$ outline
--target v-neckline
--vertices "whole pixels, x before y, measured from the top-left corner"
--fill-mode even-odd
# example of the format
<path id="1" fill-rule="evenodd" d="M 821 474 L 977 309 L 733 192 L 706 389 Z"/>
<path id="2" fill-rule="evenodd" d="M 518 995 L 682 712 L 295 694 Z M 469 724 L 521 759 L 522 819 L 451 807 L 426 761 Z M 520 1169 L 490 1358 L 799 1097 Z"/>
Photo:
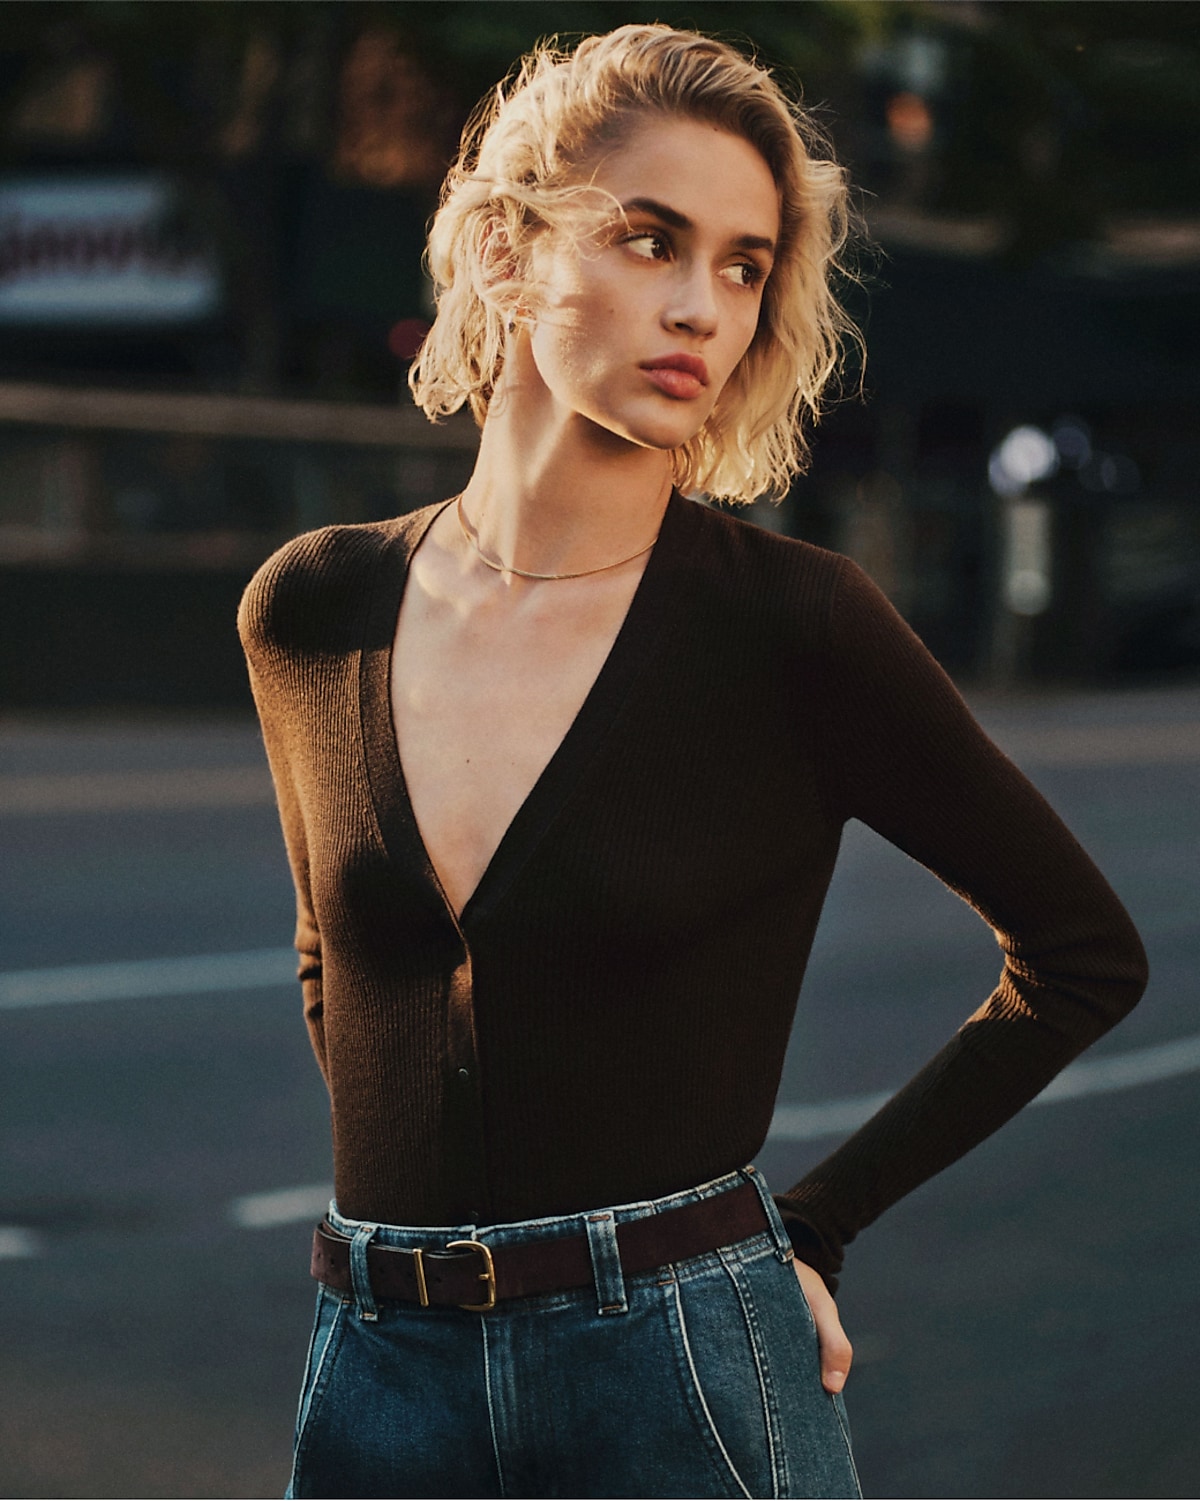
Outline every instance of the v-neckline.
<path id="1" fill-rule="evenodd" d="M 461 934 L 467 926 L 483 922 L 503 898 L 574 789 L 645 664 L 677 597 L 668 580 L 681 540 L 690 532 L 685 523 L 692 504 L 673 491 L 668 501 L 657 541 L 609 650 L 576 715 L 510 821 L 461 911 L 456 912 L 442 885 L 418 826 L 400 755 L 391 702 L 391 668 L 400 610 L 414 553 L 444 505 L 402 519 L 382 549 L 369 603 L 359 677 L 360 713 L 368 775 L 376 816 L 389 858 L 405 867 L 418 862 L 427 886 Z"/>

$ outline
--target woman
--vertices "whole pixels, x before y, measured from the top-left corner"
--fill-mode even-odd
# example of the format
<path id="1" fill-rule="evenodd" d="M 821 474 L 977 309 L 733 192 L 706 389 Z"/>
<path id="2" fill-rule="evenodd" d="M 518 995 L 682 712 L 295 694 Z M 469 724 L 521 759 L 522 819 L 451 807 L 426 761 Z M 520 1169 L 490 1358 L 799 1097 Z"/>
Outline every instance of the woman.
<path id="1" fill-rule="evenodd" d="M 336 1199 L 313 1244 L 320 1287 L 289 1495 L 857 1496 L 840 1394 L 852 1356 L 832 1298 L 845 1244 L 886 1207 L 995 1129 L 1135 1002 L 1145 980 L 1142 948 L 1115 896 L 1039 795 L 983 736 L 946 678 L 864 575 L 844 558 L 758 530 L 683 498 L 691 490 L 743 500 L 784 487 L 804 456 L 797 418 L 815 414 L 846 326 L 828 287 L 846 224 L 844 178 L 767 73 L 723 44 L 654 25 L 588 39 L 569 57 L 541 50 L 470 126 L 430 237 L 439 316 L 412 373 L 415 396 L 431 417 L 469 402 L 483 429 L 477 465 L 462 496 L 395 521 L 298 537 L 265 565 L 247 591 L 241 622 L 298 893 L 300 971 L 312 1041 L 332 1095 Z M 1005 956 L 1000 986 L 916 1078 L 829 1159 L 776 1199 L 749 1163 L 767 1134 L 797 993 L 845 820 L 859 817 L 937 873 L 991 923 Z"/>

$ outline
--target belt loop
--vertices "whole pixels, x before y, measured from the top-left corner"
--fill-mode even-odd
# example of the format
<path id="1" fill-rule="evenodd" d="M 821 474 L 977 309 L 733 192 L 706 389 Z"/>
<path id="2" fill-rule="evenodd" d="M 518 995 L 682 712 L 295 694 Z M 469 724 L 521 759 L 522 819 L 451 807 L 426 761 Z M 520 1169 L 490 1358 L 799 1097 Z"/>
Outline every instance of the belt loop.
<path id="1" fill-rule="evenodd" d="M 782 1263 L 793 1259 L 794 1253 L 791 1241 L 778 1209 L 771 1195 L 763 1175 L 752 1164 L 740 1170 L 742 1176 L 755 1187 L 761 1202 L 775 1246 L 775 1254 Z"/>
<path id="2" fill-rule="evenodd" d="M 599 1315 L 624 1314 L 629 1311 L 616 1231 L 616 1220 L 613 1212 L 607 1211 L 586 1216 L 585 1223 L 597 1299 L 597 1310 Z"/>
<path id="3" fill-rule="evenodd" d="M 366 1321 L 377 1321 L 378 1313 L 370 1280 L 367 1253 L 369 1242 L 379 1227 L 373 1224 L 363 1224 L 355 1231 L 350 1243 L 350 1272 L 359 1318 Z"/>

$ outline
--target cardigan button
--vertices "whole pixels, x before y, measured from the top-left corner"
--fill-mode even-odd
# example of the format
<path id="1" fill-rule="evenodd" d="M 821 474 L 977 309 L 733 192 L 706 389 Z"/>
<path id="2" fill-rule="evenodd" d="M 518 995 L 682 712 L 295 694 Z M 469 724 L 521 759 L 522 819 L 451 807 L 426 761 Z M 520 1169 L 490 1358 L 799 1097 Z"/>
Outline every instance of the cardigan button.
<path id="1" fill-rule="evenodd" d="M 470 1071 L 465 1067 L 460 1067 L 457 1072 L 459 1079 L 465 1082 L 469 1081 L 470 1077 Z"/>

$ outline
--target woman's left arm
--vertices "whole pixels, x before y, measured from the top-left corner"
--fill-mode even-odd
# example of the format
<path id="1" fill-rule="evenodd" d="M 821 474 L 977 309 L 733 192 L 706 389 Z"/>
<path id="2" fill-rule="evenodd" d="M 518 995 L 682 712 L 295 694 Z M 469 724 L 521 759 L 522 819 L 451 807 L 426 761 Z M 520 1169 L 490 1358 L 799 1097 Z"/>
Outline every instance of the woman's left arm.
<path id="1" fill-rule="evenodd" d="M 1034 1097 L 1064 1066 L 1132 1009 L 1146 984 L 1146 956 L 1129 916 L 1096 867 L 1037 790 L 983 733 L 945 673 L 861 570 L 846 561 L 831 616 L 822 702 L 821 747 L 827 798 L 836 817 L 860 819 L 939 876 L 990 923 L 1005 960 L 997 987 L 936 1056 L 865 1125 L 779 1200 L 799 1255 L 835 1287 L 844 1245 L 886 1208 L 984 1139 Z"/>

